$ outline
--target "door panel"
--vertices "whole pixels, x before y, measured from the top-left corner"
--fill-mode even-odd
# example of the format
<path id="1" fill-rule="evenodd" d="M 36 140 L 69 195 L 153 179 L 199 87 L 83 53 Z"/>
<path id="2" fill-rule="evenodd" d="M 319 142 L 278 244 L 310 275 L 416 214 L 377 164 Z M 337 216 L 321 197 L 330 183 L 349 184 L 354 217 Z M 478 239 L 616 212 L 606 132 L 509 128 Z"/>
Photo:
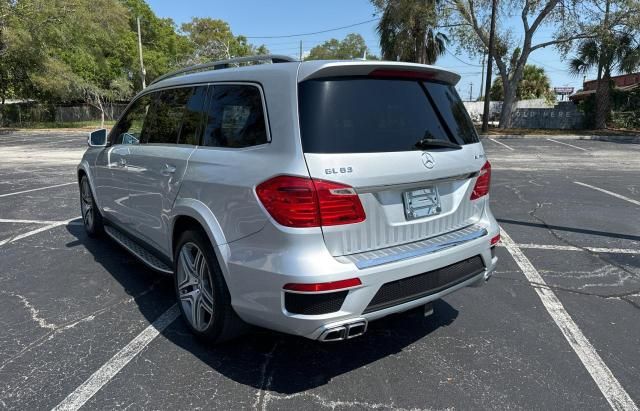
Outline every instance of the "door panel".
<path id="1" fill-rule="evenodd" d="M 131 205 L 131 229 L 144 240 L 162 251 L 166 252 L 167 240 L 169 233 L 168 222 L 166 216 L 171 209 L 176 197 L 187 166 L 188 159 L 195 148 L 194 146 L 141 144 L 136 146 L 132 146 L 128 164 L 129 184 L 129 193 Z"/>
<path id="2" fill-rule="evenodd" d="M 124 225 L 128 223 L 130 216 L 130 201 L 128 185 L 128 168 L 126 163 L 129 156 L 129 146 L 118 144 L 117 145 L 106 148 L 98 154 L 96 162 L 94 184 L 98 203 L 101 208 L 104 217 L 116 223 Z"/>

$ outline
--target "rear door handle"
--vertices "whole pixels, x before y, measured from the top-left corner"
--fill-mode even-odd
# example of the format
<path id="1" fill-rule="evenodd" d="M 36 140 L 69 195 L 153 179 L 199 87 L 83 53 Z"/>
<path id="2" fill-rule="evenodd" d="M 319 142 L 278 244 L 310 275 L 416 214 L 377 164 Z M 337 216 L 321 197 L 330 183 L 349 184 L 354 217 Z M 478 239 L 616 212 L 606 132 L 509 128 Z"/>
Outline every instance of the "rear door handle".
<path id="1" fill-rule="evenodd" d="M 165 176 L 168 176 L 174 174 L 176 171 L 176 166 L 165 164 L 161 171 L 161 174 Z"/>

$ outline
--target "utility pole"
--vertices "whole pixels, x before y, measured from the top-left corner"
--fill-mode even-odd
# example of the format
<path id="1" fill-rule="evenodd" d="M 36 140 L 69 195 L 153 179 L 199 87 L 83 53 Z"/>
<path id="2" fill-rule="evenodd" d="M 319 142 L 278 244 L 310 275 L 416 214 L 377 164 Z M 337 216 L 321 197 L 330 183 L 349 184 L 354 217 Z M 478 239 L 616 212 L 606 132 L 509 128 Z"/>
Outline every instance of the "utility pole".
<path id="1" fill-rule="evenodd" d="M 140 22 L 140 18 L 138 15 L 137 20 L 138 44 L 141 73 L 142 85 L 142 89 L 146 89 L 146 82 L 145 78 L 146 76 L 146 72 L 144 68 L 143 58 L 142 51 L 141 35 Z"/>
<path id="2" fill-rule="evenodd" d="M 498 4 L 498 0 L 492 0 L 492 6 L 491 19 L 489 43 L 488 60 L 487 65 L 486 82 L 484 104 L 484 108 L 482 126 L 482 132 L 488 132 L 488 125 L 490 105 L 490 99 L 489 92 L 491 88 L 491 82 L 493 57 L 494 51 L 495 29 L 496 12 Z"/>
<path id="3" fill-rule="evenodd" d="M 299 51 L 299 60 L 302 61 L 303 57 L 303 45 L 302 40 L 300 40 Z"/>
<path id="4" fill-rule="evenodd" d="M 468 83 L 470 84 L 469 99 L 469 101 L 473 101 L 473 82 Z"/>
<path id="5" fill-rule="evenodd" d="M 485 63 L 486 53 L 487 52 L 483 51 L 482 64 L 482 71 L 480 85 L 480 90 L 479 99 L 482 99 L 483 97 L 483 85 L 485 69 Z"/>

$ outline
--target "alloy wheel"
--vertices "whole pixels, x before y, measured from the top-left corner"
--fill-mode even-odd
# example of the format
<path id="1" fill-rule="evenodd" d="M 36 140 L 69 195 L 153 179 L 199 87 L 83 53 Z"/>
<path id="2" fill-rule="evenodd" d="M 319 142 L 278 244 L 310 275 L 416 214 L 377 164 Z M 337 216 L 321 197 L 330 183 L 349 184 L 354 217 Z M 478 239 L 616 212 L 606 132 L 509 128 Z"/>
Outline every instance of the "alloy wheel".
<path id="1" fill-rule="evenodd" d="M 93 229 L 94 221 L 94 211 L 93 213 L 94 205 L 93 198 L 91 192 L 88 182 L 86 178 L 84 178 L 81 183 L 81 208 L 82 216 L 85 227 L 89 230 Z"/>
<path id="2" fill-rule="evenodd" d="M 184 312 L 185 316 L 193 328 L 199 331 L 206 331 L 213 318 L 214 303 L 213 292 L 213 283 L 211 280 L 211 274 L 204 255 L 200 248 L 192 242 L 188 242 L 183 245 L 178 255 L 177 280 L 178 296 Z"/>

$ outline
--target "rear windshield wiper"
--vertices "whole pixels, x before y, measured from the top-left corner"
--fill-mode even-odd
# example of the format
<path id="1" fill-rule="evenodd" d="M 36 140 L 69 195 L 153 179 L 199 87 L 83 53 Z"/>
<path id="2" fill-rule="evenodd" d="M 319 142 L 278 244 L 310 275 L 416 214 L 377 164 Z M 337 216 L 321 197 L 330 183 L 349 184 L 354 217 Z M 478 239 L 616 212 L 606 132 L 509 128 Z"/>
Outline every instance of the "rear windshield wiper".
<path id="1" fill-rule="evenodd" d="M 455 143 L 443 140 L 431 138 L 424 138 L 419 141 L 415 143 L 415 147 L 420 149 L 431 148 L 436 148 L 440 147 L 443 148 L 462 149 L 462 146 Z"/>

